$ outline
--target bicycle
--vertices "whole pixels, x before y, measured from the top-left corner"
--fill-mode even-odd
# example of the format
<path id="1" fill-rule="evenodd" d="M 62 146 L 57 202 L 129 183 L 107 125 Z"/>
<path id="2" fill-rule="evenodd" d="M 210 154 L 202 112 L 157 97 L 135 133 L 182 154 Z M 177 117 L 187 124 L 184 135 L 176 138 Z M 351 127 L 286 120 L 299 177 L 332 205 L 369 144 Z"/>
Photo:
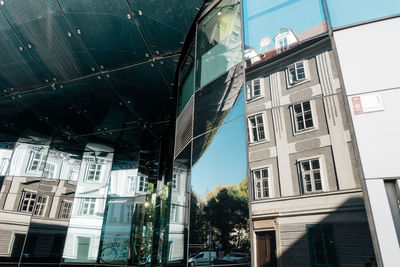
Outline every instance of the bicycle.
<path id="1" fill-rule="evenodd" d="M 114 263 L 119 260 L 125 263 L 127 263 L 128 256 L 129 252 L 129 242 L 125 241 L 121 244 L 121 242 L 118 242 L 118 239 L 119 235 L 115 235 L 117 236 L 114 236 L 114 242 L 109 246 L 105 247 L 101 250 L 100 257 L 100 262 L 105 263 Z"/>

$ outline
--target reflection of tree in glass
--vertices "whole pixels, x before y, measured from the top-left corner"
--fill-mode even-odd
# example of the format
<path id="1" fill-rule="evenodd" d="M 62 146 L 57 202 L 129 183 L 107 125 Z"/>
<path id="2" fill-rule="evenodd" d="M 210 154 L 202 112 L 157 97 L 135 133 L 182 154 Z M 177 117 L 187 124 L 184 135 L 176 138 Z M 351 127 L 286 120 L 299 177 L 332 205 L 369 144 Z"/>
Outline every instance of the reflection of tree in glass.
<path id="1" fill-rule="evenodd" d="M 211 221 L 212 231 L 212 239 L 213 243 L 218 242 L 222 244 L 222 250 L 227 251 L 235 251 L 248 253 L 250 245 L 249 236 L 249 227 L 248 222 L 249 218 L 248 203 L 248 187 L 247 176 L 243 181 L 233 185 L 218 186 L 214 189 L 206 193 L 206 201 L 201 200 L 195 193 L 192 193 L 190 216 L 191 221 L 190 228 L 190 244 L 206 244 L 208 229 L 208 221 Z M 207 205 L 207 209 L 203 208 Z"/>

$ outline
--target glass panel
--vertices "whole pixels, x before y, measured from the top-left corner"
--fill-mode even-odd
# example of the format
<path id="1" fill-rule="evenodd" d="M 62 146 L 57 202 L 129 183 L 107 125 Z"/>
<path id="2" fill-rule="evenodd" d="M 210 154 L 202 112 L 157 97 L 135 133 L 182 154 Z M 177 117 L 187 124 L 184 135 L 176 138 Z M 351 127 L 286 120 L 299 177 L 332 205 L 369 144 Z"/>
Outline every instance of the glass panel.
<path id="1" fill-rule="evenodd" d="M 242 72 L 239 64 L 229 71 L 195 93 L 194 122 L 194 132 L 193 136 L 197 136 L 208 131 L 216 128 L 243 115 L 244 115 L 243 79 Z"/>
<path id="2" fill-rule="evenodd" d="M 331 22 L 332 26 L 335 27 L 345 26 L 346 25 L 356 23 L 388 16 L 393 15 L 400 13 L 400 2 L 396 0 L 383 0 L 378 2 L 373 0 L 354 0 L 350 1 L 342 0 L 327 0 L 328 9 Z"/>
<path id="3" fill-rule="evenodd" d="M 243 20 L 245 36 L 244 37 L 245 49 L 244 53 L 247 66 L 268 60 L 302 43 L 307 40 L 327 31 L 327 25 L 326 21 L 320 0 L 299 0 L 295 1 L 277 0 L 274 1 L 254 0 L 243 1 Z M 297 79 L 292 79 L 293 83 Z"/>
<path id="4" fill-rule="evenodd" d="M 61 0 L 60 4 L 68 19 L 77 32 L 74 36 L 78 36 L 98 65 L 106 69 L 144 61 L 147 59 L 146 52 L 149 57 L 149 52 L 132 16 L 127 2 L 113 1 L 94 1 L 89 4 L 78 0 L 69 1 Z"/>
<path id="5" fill-rule="evenodd" d="M 233 251 L 249 254 L 248 225 L 248 192 L 247 188 L 246 161 L 245 116 L 222 126 L 218 129 L 194 139 L 193 144 L 192 176 L 191 183 L 192 188 L 191 221 L 189 239 L 189 261 L 198 265 L 212 263 L 216 265 L 230 263 L 228 259 L 223 257 L 225 253 Z M 235 263 L 245 265 L 250 262 L 246 256 L 239 259 L 234 259 Z M 202 261 L 195 257 L 204 254 Z"/>
<path id="6" fill-rule="evenodd" d="M 76 78 L 91 73 L 95 63 L 91 58 L 84 47 L 81 46 L 77 38 L 77 34 L 71 34 L 74 31 L 70 27 L 56 1 L 41 1 L 36 3 L 32 2 L 18 1 L 12 1 L 1 7 L 4 13 L 18 35 L 24 43 L 24 46 L 39 64 L 39 68 L 45 73 L 47 82 L 54 81 L 53 78 L 57 80 L 67 80 Z"/>
<path id="7" fill-rule="evenodd" d="M 178 155 L 173 164 L 173 179 L 171 182 L 171 208 L 169 220 L 168 245 L 168 249 L 167 253 L 168 257 L 168 263 L 183 264 L 186 257 L 186 249 L 184 249 L 187 244 L 188 216 L 188 210 L 190 194 L 190 189 L 188 186 L 188 181 L 190 181 L 191 149 L 191 143 L 189 143 L 187 147 Z M 196 228 L 193 232 L 194 236 L 201 235 L 201 228 Z M 196 222 L 196 217 L 193 213 L 193 219 L 194 227 L 197 227 Z M 196 206 L 193 202 L 190 204 Z M 174 188 L 174 180 L 176 185 Z"/>
<path id="8" fill-rule="evenodd" d="M 97 261 L 100 242 L 100 238 L 103 225 L 103 219 L 105 212 L 105 207 L 109 184 L 113 155 L 112 150 L 106 146 L 95 144 L 87 144 L 83 156 L 76 186 L 75 200 L 74 201 L 62 257 L 62 262 L 91 262 L 93 263 Z M 102 165 L 100 173 L 98 174 L 99 180 L 90 180 L 90 164 Z"/>
<path id="9" fill-rule="evenodd" d="M 196 89 L 203 86 L 225 72 L 238 63 L 242 61 L 241 48 L 241 24 L 240 1 L 236 0 L 223 0 L 206 15 L 198 24 L 197 32 L 196 77 Z"/>
<path id="10" fill-rule="evenodd" d="M 178 116 L 184 108 L 189 100 L 192 96 L 194 92 L 194 54 L 195 52 L 194 47 L 193 45 L 184 64 L 182 68 L 182 70 L 180 74 L 180 77 L 182 81 L 180 85 L 179 91 L 178 110 Z"/>

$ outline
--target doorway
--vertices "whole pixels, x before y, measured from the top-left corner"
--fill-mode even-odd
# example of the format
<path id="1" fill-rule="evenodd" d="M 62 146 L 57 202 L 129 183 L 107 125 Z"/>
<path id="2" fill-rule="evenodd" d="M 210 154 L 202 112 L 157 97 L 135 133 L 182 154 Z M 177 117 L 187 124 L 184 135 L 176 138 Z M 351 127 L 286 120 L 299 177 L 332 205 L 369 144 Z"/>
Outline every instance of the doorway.
<path id="1" fill-rule="evenodd" d="M 275 231 L 266 231 L 264 232 L 257 232 L 256 235 L 256 250 L 257 254 L 256 265 L 258 267 L 277 267 L 276 248 L 276 240 Z"/>

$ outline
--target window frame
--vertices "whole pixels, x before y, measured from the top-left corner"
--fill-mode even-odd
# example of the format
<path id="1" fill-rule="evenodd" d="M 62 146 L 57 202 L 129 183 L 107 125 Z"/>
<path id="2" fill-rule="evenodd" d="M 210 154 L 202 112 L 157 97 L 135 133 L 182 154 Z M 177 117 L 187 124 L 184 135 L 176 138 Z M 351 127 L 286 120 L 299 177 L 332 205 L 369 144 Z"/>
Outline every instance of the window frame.
<path id="1" fill-rule="evenodd" d="M 259 78 L 253 79 L 251 80 L 246 82 L 246 94 L 247 92 L 246 100 L 249 101 L 253 100 L 258 99 L 264 96 L 264 79 L 261 77 L 257 77 Z M 255 95 L 255 89 L 254 91 L 255 84 L 258 80 L 259 84 L 259 94 Z"/>
<path id="2" fill-rule="evenodd" d="M 306 225 L 307 246 L 310 252 L 309 254 L 310 260 L 310 266 L 315 267 L 335 267 L 339 266 L 339 260 L 336 242 L 335 237 L 335 230 L 332 224 L 320 224 L 318 225 Z M 321 237 L 322 249 L 324 256 L 324 263 L 318 263 L 316 253 L 315 246 L 315 240 L 312 236 L 318 233 Z M 330 234 L 332 235 L 333 250 L 335 258 L 336 263 L 328 263 L 328 250 L 326 246 L 327 242 L 326 241 Z"/>
<path id="3" fill-rule="evenodd" d="M 252 144 L 268 141 L 269 141 L 268 135 L 266 129 L 266 121 L 264 112 L 260 113 L 258 113 L 252 114 L 247 116 L 248 131 L 248 135 L 249 143 Z M 260 115 L 263 121 L 262 125 L 263 127 L 264 137 L 263 139 L 259 139 L 260 132 L 259 129 L 259 125 L 257 122 L 257 117 L 259 117 Z M 257 140 L 254 140 L 253 125 L 252 127 L 251 119 L 254 118 L 255 118 L 256 125 L 255 126 L 257 133 Z"/>
<path id="4" fill-rule="evenodd" d="M 38 194 L 36 193 L 38 192 L 27 190 L 23 190 L 22 193 L 18 207 L 17 211 L 20 212 L 28 213 L 32 213 L 34 211 L 35 207 L 36 199 Z M 30 196 L 27 204 L 27 210 L 24 210 L 23 207 L 25 206 L 24 203 L 26 196 L 28 193 L 32 195 L 32 194 L 36 195 L 32 198 Z M 29 208 L 31 205 L 32 209 L 30 211 Z"/>
<path id="5" fill-rule="evenodd" d="M 89 162 L 87 163 L 86 164 L 86 168 L 85 177 L 84 181 L 88 183 L 101 183 L 101 173 L 103 168 L 103 164 L 99 163 Z M 94 169 L 93 178 L 90 177 L 91 167 L 91 166 L 95 166 Z M 98 175 L 98 179 L 96 181 L 96 175 Z M 100 167 L 100 169 L 97 168 Z"/>
<path id="6" fill-rule="evenodd" d="M 326 180 L 325 165 L 325 161 L 323 156 L 321 155 L 318 155 L 308 158 L 298 159 L 296 163 L 298 169 L 300 188 L 301 186 L 301 193 L 305 195 L 310 194 L 321 193 L 327 191 L 329 191 L 328 184 Z M 311 171 L 312 165 L 311 161 L 318 160 L 319 164 L 319 169 L 318 169 L 320 176 L 321 189 L 320 190 L 316 190 L 314 174 L 313 170 L 312 169 Z M 306 184 L 305 175 L 312 173 L 311 174 L 313 175 L 310 175 L 311 191 L 307 191 L 306 188 Z M 303 163 L 307 161 L 310 165 L 310 170 L 303 170 L 302 162 Z"/>
<path id="7" fill-rule="evenodd" d="M 69 219 L 71 217 L 73 205 L 73 201 L 63 200 L 62 200 L 58 216 L 59 219 Z M 67 207 L 63 204 L 68 204 L 69 206 Z M 64 211 L 66 210 L 67 212 Z"/>
<path id="8" fill-rule="evenodd" d="M 272 167 L 270 166 L 263 166 L 265 167 L 256 168 L 251 170 L 251 174 L 253 185 L 253 199 L 256 200 L 269 199 L 275 197 L 273 196 L 272 177 Z M 255 176 L 255 172 L 260 172 L 260 178 L 256 178 L 261 181 L 260 182 L 260 192 L 261 196 L 259 197 L 258 198 L 257 181 Z M 267 181 L 268 187 L 268 196 L 265 196 L 264 180 L 265 181 Z M 264 177 L 262 174 L 265 169 L 267 172 L 267 177 Z"/>
<path id="9" fill-rule="evenodd" d="M 296 135 L 309 132 L 311 131 L 318 130 L 319 128 L 315 105 L 313 100 L 309 99 L 311 100 L 307 100 L 299 102 L 294 103 L 290 105 L 290 113 L 292 121 L 292 126 L 293 134 Z M 305 102 L 309 102 L 311 118 L 313 126 L 306 127 L 305 120 L 304 107 L 304 103 L 307 103 Z M 298 122 L 295 110 L 295 106 L 300 104 L 301 106 L 301 111 L 302 109 L 301 115 L 304 125 L 304 129 L 299 129 L 298 126 Z"/>
<path id="10" fill-rule="evenodd" d="M 310 81 L 310 76 L 309 71 L 308 60 L 303 59 L 295 62 L 289 65 L 285 68 L 286 77 L 287 87 L 289 89 L 296 86 L 304 83 Z M 293 65 L 295 67 L 296 75 L 297 77 L 297 67 L 296 69 L 297 64 L 299 64 L 302 63 L 303 65 L 304 74 L 304 78 L 298 79 L 294 81 L 292 79 L 290 69 Z"/>
<path id="11" fill-rule="evenodd" d="M 56 168 L 56 164 L 51 162 L 46 162 L 44 167 L 43 170 L 42 177 L 48 179 L 55 179 Z M 51 173 L 47 168 L 51 168 L 49 167 L 53 167 L 52 174 L 52 175 L 53 176 L 47 175 Z M 46 174 L 47 172 L 48 174 Z"/>
<path id="12" fill-rule="evenodd" d="M 137 191 L 138 192 L 142 193 L 146 193 L 148 188 L 148 177 L 144 176 L 138 176 L 139 180 L 138 178 L 139 181 L 137 185 L 138 186 Z M 142 184 L 142 177 L 143 179 L 143 187 L 141 190 Z"/>
<path id="13" fill-rule="evenodd" d="M 174 204 L 171 204 L 170 217 L 170 222 L 177 222 L 178 220 L 178 205 Z"/>
<path id="14" fill-rule="evenodd" d="M 82 216 L 94 216 L 96 211 L 96 205 L 97 199 L 95 198 L 82 198 L 80 205 L 79 211 L 79 215 Z M 84 207 L 86 202 L 88 202 L 87 212 L 84 212 Z M 91 211 L 91 204 L 93 204 L 93 213 L 89 212 Z"/>
<path id="15" fill-rule="evenodd" d="M 26 172 L 29 173 L 35 174 L 42 173 L 44 169 L 46 162 L 47 153 L 44 153 L 40 151 L 32 150 L 31 149 L 29 161 L 28 163 Z M 38 169 L 32 169 L 32 168 L 34 161 L 38 161 L 37 166 Z M 40 155 L 40 157 L 39 159 L 35 159 L 36 155 Z"/>
<path id="16" fill-rule="evenodd" d="M 179 173 L 173 173 L 172 178 L 171 184 L 171 188 L 176 191 L 180 190 L 179 189 L 180 175 Z"/>
<path id="17" fill-rule="evenodd" d="M 48 196 L 40 195 L 37 194 L 36 199 L 32 213 L 32 216 L 35 216 L 44 217 L 46 213 L 47 206 L 48 200 Z M 43 202 L 39 202 L 39 199 L 45 200 Z"/>

